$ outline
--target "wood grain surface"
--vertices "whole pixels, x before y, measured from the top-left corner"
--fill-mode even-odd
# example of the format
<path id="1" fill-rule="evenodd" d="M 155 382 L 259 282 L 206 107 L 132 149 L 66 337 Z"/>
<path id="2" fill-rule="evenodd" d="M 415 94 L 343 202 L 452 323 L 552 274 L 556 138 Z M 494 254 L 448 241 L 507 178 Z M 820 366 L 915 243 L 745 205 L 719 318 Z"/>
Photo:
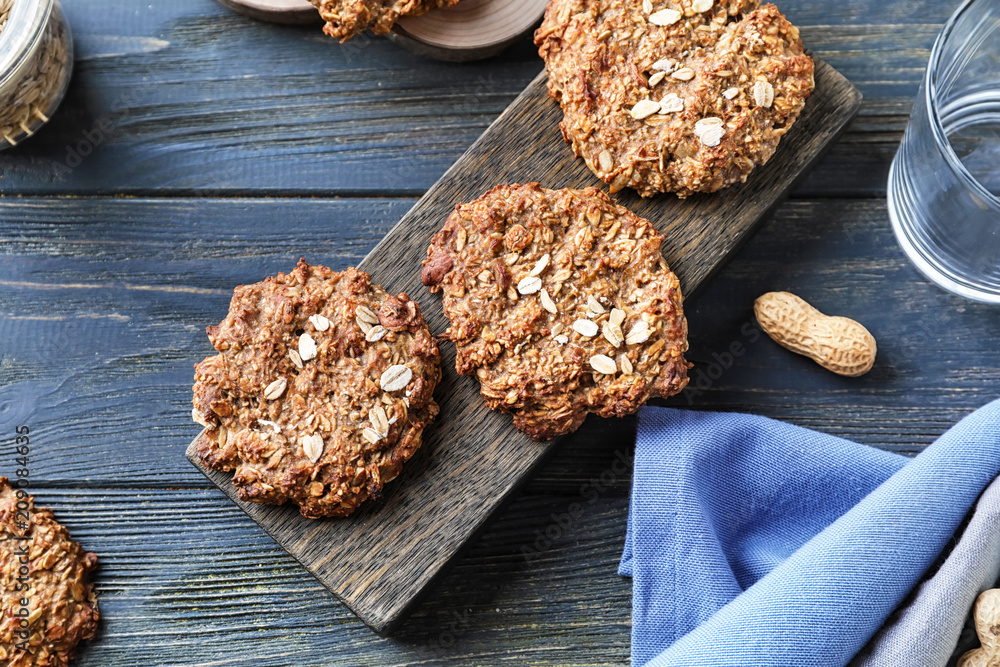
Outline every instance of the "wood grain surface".
<path id="1" fill-rule="evenodd" d="M 207 470 L 200 464 L 194 441 L 186 456 L 376 632 L 389 634 L 403 619 L 423 593 L 551 451 L 555 443 L 536 443 L 515 429 L 509 416 L 486 409 L 473 378 L 458 376 L 454 369 L 454 349 L 446 343 L 443 347 L 443 378 L 435 394 L 442 411 L 437 423 L 425 435 L 422 448 L 378 503 L 368 503 L 348 519 L 313 521 L 302 518 L 293 506 L 273 507 L 239 501 L 228 474 Z M 564 144 L 558 126 L 562 111 L 549 97 L 542 73 L 359 265 L 390 293 L 405 292 L 418 301 L 433 333 L 448 328 L 439 299 L 430 295 L 420 282 L 420 267 L 431 238 L 457 203 L 473 200 L 499 183 L 540 181 L 546 187 L 585 187 L 599 182 Z M 670 194 L 643 200 L 630 191 L 619 193 L 617 200 L 652 222 L 666 237 L 662 251 L 688 294 L 696 291 L 739 245 L 767 211 L 778 203 L 853 117 L 861 103 L 860 93 L 832 68 L 820 61 L 816 62 L 816 88 L 799 120 L 784 138 L 771 161 L 753 172 L 747 182 L 716 193 L 681 200 Z"/>
<path id="2" fill-rule="evenodd" d="M 83 646 L 76 667 L 195 666 L 628 665 L 631 581 L 616 574 L 625 531 L 630 471 L 622 472 L 634 440 L 635 420 L 591 420 L 563 442 L 389 640 L 377 637 L 184 458 L 184 448 L 199 428 L 188 420 L 193 364 L 213 352 L 203 328 L 224 318 L 232 288 L 292 267 L 300 256 L 341 269 L 359 262 L 540 71 L 541 63 L 527 38 L 495 59 L 459 66 L 421 59 L 378 37 L 342 46 L 310 27 L 276 26 L 248 20 L 209 0 L 130 4 L 115 0 L 61 0 L 76 37 L 77 65 L 65 104 L 38 136 L 0 157 L 0 472 L 15 473 L 10 438 L 16 425 L 29 424 L 36 437 L 31 467 L 34 491 L 102 561 L 96 576 L 103 614 L 99 636 Z M 815 53 L 846 76 L 866 95 L 860 112 L 843 136 L 725 267 L 687 305 L 695 389 L 666 403 L 690 409 L 752 412 L 907 454 L 918 452 L 962 416 L 998 396 L 1000 310 L 955 298 L 932 285 L 911 267 L 895 243 L 884 206 L 886 172 L 901 137 L 934 37 L 959 0 L 846 0 L 834 6 L 815 0 L 778 2 Z M 794 290 L 828 312 L 844 313 L 864 323 L 879 341 L 874 371 L 859 379 L 839 378 L 761 337 L 747 336 L 754 297 L 769 290 Z M 109 129 L 68 174 L 54 168 L 102 122 Z M 956 652 L 977 645 L 974 633 L 966 633 Z M 577 503 L 583 515 L 567 524 L 564 514 Z"/>

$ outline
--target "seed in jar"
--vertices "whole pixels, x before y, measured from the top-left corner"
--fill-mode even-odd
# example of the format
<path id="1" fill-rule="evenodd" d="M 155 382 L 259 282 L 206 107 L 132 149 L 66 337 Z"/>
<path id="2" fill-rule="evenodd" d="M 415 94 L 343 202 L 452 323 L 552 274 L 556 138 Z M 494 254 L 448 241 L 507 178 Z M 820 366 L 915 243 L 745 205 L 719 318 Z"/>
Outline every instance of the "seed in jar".
<path id="1" fill-rule="evenodd" d="M 390 367 L 383 372 L 380 378 L 380 386 L 382 390 L 390 393 L 404 389 L 412 378 L 412 373 L 411 369 L 404 365 L 397 364 Z"/>
<path id="2" fill-rule="evenodd" d="M 617 371 L 617 367 L 614 360 L 607 356 L 602 354 L 591 356 L 590 361 L 591 367 L 598 372 L 607 375 L 614 375 Z"/>
<path id="3" fill-rule="evenodd" d="M 577 333 L 585 337 L 591 338 L 597 335 L 599 331 L 598 325 L 594 322 L 590 320 L 578 319 L 573 323 L 572 327 Z"/>

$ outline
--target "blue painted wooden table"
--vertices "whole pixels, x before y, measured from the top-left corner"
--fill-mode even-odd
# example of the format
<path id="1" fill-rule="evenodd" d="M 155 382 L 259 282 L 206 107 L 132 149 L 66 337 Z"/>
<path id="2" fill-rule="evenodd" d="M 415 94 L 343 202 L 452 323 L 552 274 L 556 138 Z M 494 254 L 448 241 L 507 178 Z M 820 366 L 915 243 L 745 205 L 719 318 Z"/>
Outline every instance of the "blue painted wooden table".
<path id="1" fill-rule="evenodd" d="M 457 563 L 392 640 L 375 636 L 183 459 L 184 449 L 199 429 L 189 421 L 192 365 L 212 351 L 203 330 L 224 316 L 233 287 L 292 267 L 300 256 L 339 269 L 357 263 L 542 68 L 528 39 L 501 57 L 477 64 L 444 64 L 417 58 L 382 38 L 362 37 L 340 46 L 315 29 L 269 26 L 230 13 L 210 0 L 157 1 L 64 0 L 77 42 L 77 70 L 62 109 L 38 136 L 0 158 L 0 474 L 12 474 L 15 427 L 29 424 L 35 441 L 30 478 L 40 503 L 51 505 L 77 539 L 100 556 L 101 634 L 80 653 L 82 666 L 197 665 L 626 664 L 629 652 L 630 586 L 615 573 L 625 529 L 634 420 L 590 421 L 573 436 Z M 764 414 L 896 451 L 917 452 L 961 416 L 997 396 L 1000 311 L 949 296 L 922 278 L 898 251 L 885 213 L 885 180 L 934 37 L 956 2 L 783 0 L 782 6 L 813 51 L 851 79 L 866 95 L 862 111 L 843 138 L 726 268 L 688 305 L 693 387 L 669 404 Z M 880 342 L 875 370 L 861 379 L 838 378 L 751 331 L 753 298 L 768 290 L 794 290 L 825 311 L 852 316 L 866 324 Z M 566 518 L 573 502 L 585 506 L 583 517 Z"/>

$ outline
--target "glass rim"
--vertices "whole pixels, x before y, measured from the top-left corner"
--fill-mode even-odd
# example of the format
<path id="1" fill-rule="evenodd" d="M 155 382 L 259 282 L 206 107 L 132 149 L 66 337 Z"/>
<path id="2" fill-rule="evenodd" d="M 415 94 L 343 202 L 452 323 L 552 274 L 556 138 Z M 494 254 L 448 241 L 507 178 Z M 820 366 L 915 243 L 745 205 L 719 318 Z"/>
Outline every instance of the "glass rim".
<path id="1" fill-rule="evenodd" d="M 54 0 L 15 0 L 4 29 L 0 34 L 0 89 L 8 85 L 31 58 L 48 22 Z"/>
<path id="2" fill-rule="evenodd" d="M 1000 199 L 975 178 L 958 157 L 945 132 L 934 100 L 936 96 L 936 80 L 940 58 L 946 42 L 951 36 L 959 20 L 966 11 L 980 0 L 964 0 L 963 4 L 955 10 L 934 42 L 925 75 L 924 98 L 935 143 L 956 175 L 978 194 L 995 208 L 1000 208 Z"/>

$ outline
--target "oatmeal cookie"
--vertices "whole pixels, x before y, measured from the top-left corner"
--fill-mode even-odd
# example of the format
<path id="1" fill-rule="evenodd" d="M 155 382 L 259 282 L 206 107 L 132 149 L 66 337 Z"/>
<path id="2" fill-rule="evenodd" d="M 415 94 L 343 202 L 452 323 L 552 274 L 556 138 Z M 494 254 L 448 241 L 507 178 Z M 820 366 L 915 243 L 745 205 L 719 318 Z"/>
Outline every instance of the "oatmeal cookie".
<path id="1" fill-rule="evenodd" d="M 456 5 L 459 0 L 310 0 L 318 9 L 322 18 L 326 23 L 323 31 L 330 36 L 344 41 L 369 28 L 374 34 L 387 34 L 400 16 L 419 16 L 432 9 Z"/>
<path id="2" fill-rule="evenodd" d="M 50 509 L 34 507 L 34 498 L 23 491 L 13 489 L 6 478 L 0 477 L 0 601 L 4 613 L 0 617 L 0 664 L 16 667 L 66 667 L 73 659 L 79 642 L 93 637 L 98 627 L 99 612 L 95 591 L 88 578 L 97 565 L 97 557 L 83 549 L 71 539 L 66 528 L 56 522 Z M 22 608 L 27 610 L 25 618 L 21 614 Z"/>
<path id="3" fill-rule="evenodd" d="M 445 335 L 457 347 L 456 370 L 461 374 L 477 376 L 488 407 L 513 413 L 515 426 L 534 439 L 548 439 L 576 430 L 591 411 L 603 417 L 629 415 L 651 397 L 675 395 L 687 384 L 686 327 L 678 278 L 668 269 L 659 249 L 663 238 L 648 222 L 613 202 L 601 189 L 548 190 L 536 184 L 499 186 L 474 202 L 458 205 L 430 245 L 421 278 L 432 292 L 443 292 L 443 308 L 451 323 Z"/>
<path id="4" fill-rule="evenodd" d="M 340 273 L 301 261 L 292 272 L 235 289 L 228 315 L 220 325 L 208 328 L 208 336 L 218 353 L 196 365 L 192 418 L 206 428 L 197 446 L 201 461 L 210 468 L 235 471 L 233 482 L 243 500 L 274 504 L 293 501 L 308 518 L 350 515 L 365 499 L 379 497 L 384 484 L 394 479 L 421 444 L 422 433 L 439 412 L 432 395 L 440 376 L 440 351 L 417 306 L 405 293 L 393 296 L 371 283 L 368 274 L 352 268 Z"/>
<path id="5" fill-rule="evenodd" d="M 814 86 L 814 63 L 804 52 L 797 29 L 772 5 L 753 0 L 552 0 L 534 39 L 547 66 L 549 92 L 561 105 L 565 116 L 560 125 L 565 140 L 599 178 L 610 185 L 612 193 L 629 186 L 645 197 L 668 191 L 684 197 L 696 192 L 713 192 L 746 179 L 754 166 L 765 163 L 773 154 L 782 135 L 794 124 Z"/>

